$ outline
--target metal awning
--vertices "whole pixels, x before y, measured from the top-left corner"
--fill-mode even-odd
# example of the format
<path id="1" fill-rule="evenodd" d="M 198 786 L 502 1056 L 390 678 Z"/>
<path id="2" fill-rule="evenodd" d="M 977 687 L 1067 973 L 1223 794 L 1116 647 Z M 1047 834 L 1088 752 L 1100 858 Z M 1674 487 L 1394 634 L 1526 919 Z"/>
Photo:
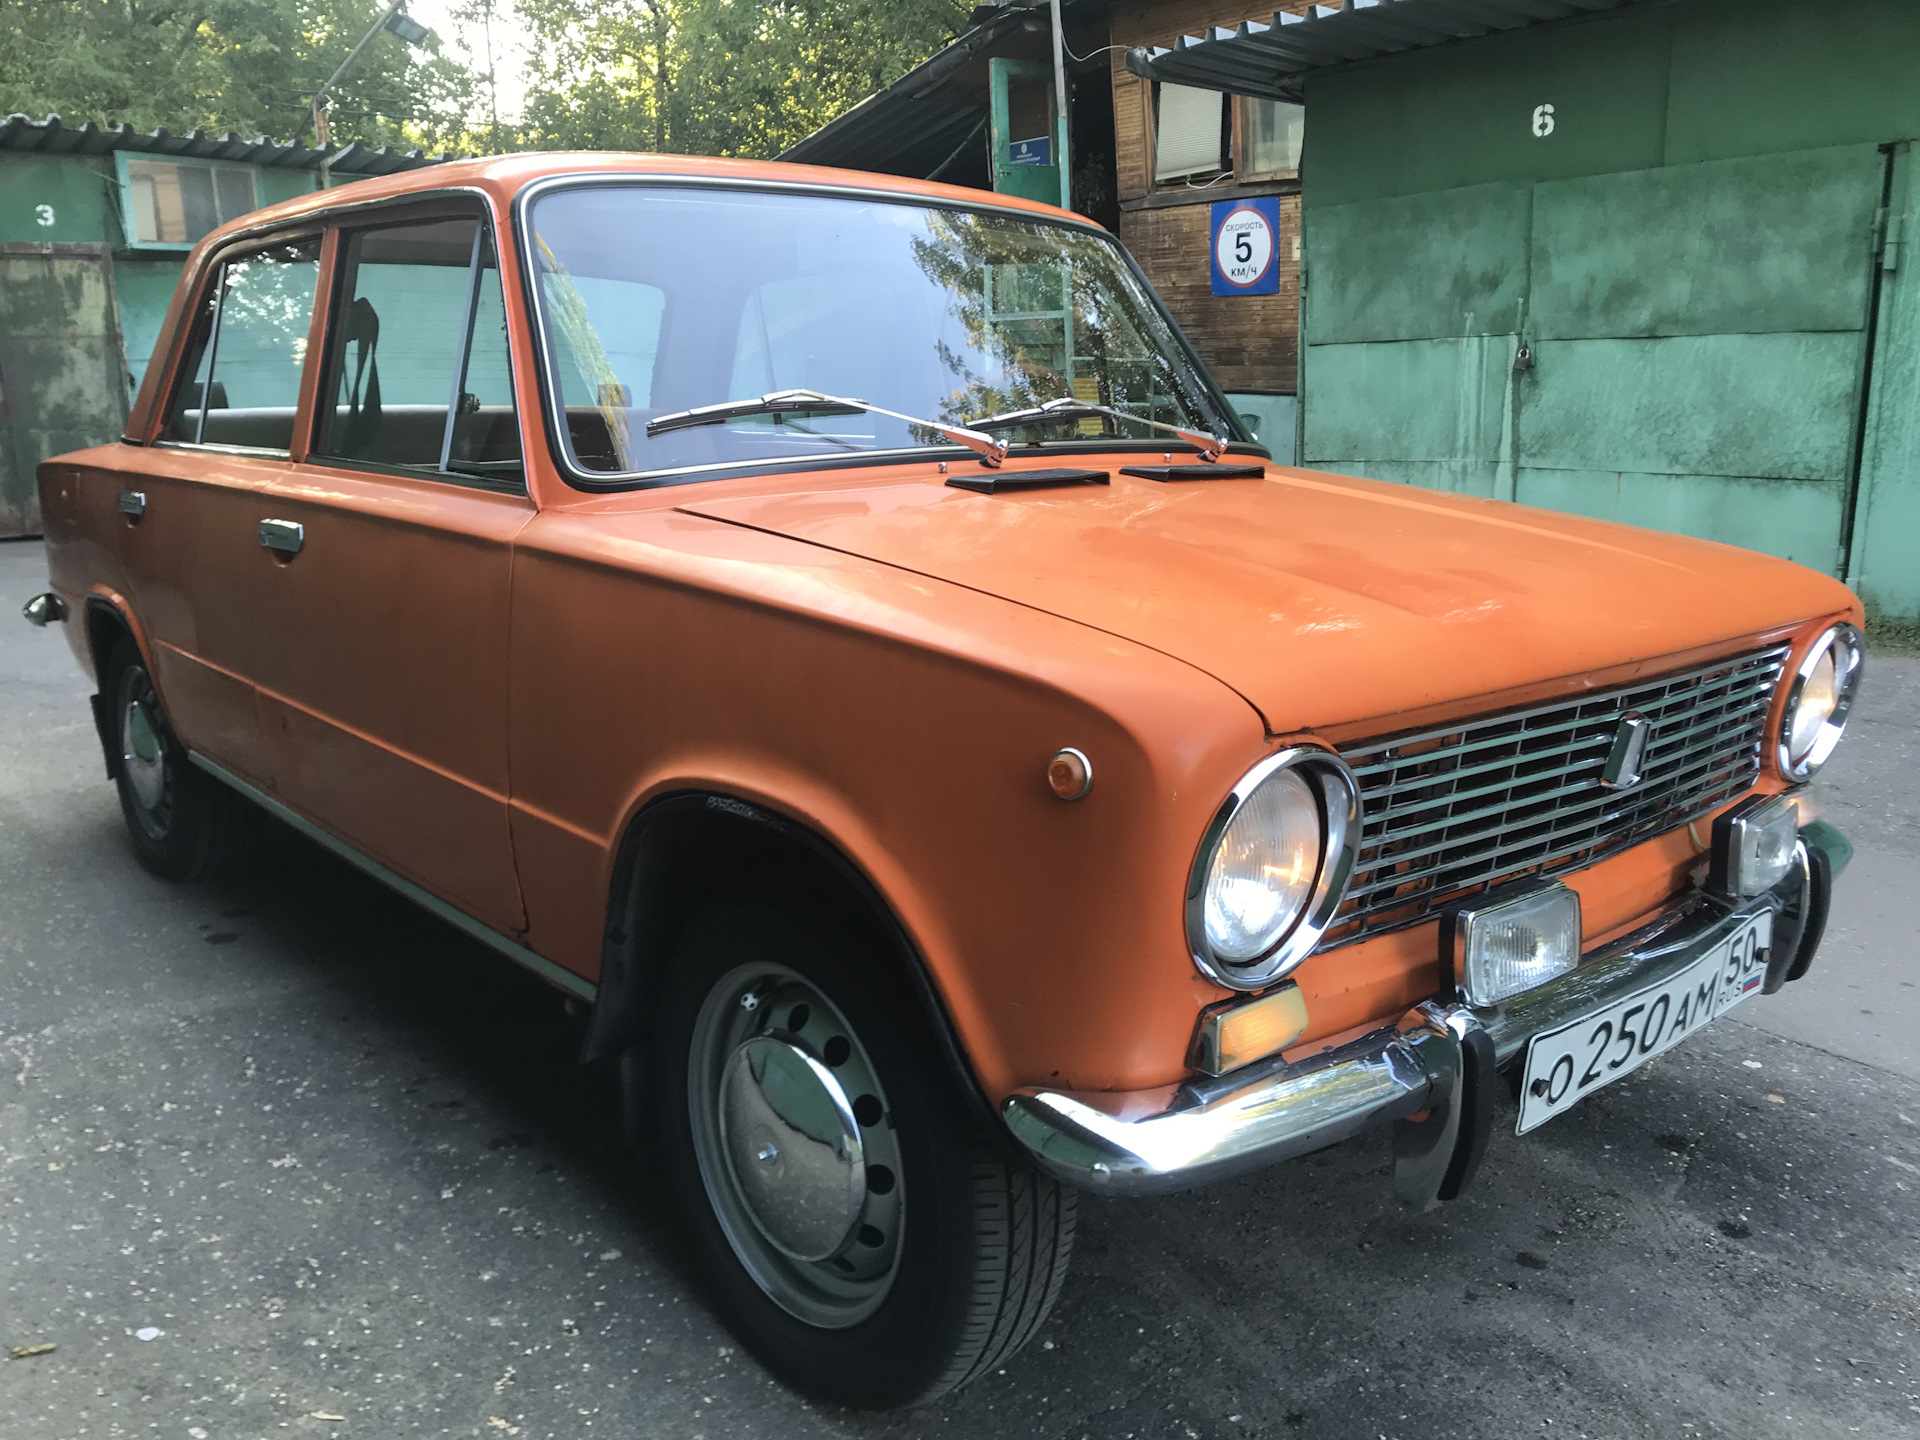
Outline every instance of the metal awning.
<path id="1" fill-rule="evenodd" d="M 331 173 L 372 177 L 445 162 L 450 156 L 424 156 L 421 152 L 367 147 L 355 142 L 339 147 L 312 148 L 299 144 L 245 138 L 231 131 L 216 137 L 197 130 L 176 136 L 164 129 L 138 133 L 131 125 L 103 128 L 92 123 L 77 128 L 67 127 L 56 114 L 37 121 L 18 113 L 0 120 L 0 152 L 51 155 L 102 155 L 120 151 L 244 164 L 273 169 L 318 170 L 324 159 Z"/>
<path id="2" fill-rule="evenodd" d="M 1301 13 L 1277 12 L 1270 23 L 1249 21 L 1236 28 L 1214 27 L 1203 35 L 1181 37 L 1173 46 L 1135 49 L 1125 57 L 1128 71 L 1151 80 L 1300 103 L 1304 79 L 1314 71 L 1539 24 L 1621 8 L 1641 0 L 1345 0 L 1343 5 L 1313 5 Z"/>
<path id="3" fill-rule="evenodd" d="M 968 67 L 1026 28 L 1030 20 L 1047 16 L 1045 0 L 1006 0 L 989 10 L 979 6 L 980 22 L 890 85 L 870 95 L 774 157 L 782 161 L 853 168 L 923 178 L 939 178 L 963 152 L 985 155 L 989 105 L 984 75 L 967 82 Z M 1106 0 L 1063 0 L 1063 9 L 1071 19 L 1104 16 Z"/>

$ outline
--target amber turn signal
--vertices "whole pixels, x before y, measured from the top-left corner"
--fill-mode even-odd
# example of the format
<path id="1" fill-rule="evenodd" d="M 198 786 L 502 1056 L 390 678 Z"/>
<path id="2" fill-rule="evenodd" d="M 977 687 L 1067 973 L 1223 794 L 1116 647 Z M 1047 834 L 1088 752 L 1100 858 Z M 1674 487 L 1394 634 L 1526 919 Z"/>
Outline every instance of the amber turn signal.
<path id="1" fill-rule="evenodd" d="M 1210 1075 L 1220 1075 L 1276 1053 L 1297 1041 L 1307 1028 L 1308 1012 L 1301 992 L 1296 984 L 1288 983 L 1255 999 L 1220 1002 L 1202 1012 L 1189 1055 L 1189 1067 Z"/>
<path id="2" fill-rule="evenodd" d="M 1047 778 L 1050 789 L 1061 800 L 1076 800 L 1082 798 L 1089 792 L 1092 782 L 1091 762 L 1081 750 L 1069 747 L 1061 749 L 1050 760 L 1047 769 Z"/>

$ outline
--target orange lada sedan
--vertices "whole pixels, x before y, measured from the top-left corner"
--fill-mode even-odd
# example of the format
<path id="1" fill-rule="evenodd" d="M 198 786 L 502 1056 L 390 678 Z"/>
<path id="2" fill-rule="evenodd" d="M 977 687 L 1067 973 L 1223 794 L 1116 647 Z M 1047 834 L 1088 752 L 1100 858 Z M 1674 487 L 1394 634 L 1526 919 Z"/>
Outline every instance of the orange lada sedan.
<path id="1" fill-rule="evenodd" d="M 1529 1132 L 1741 1004 L 1807 972 L 1848 846 L 1800 797 L 1839 739 L 1861 675 L 1860 605 L 1840 583 L 1778 559 L 1667 534 L 1270 463 L 1114 238 L 1078 216 L 1012 198 L 870 175 L 680 157 L 544 155 L 451 164 L 304 197 L 216 230 L 193 252 L 123 439 L 40 467 L 51 581 L 28 618 L 61 625 L 98 690 L 94 715 L 136 854 L 158 876 L 193 881 L 244 857 L 261 816 L 278 817 L 591 1007 L 584 1059 L 618 1061 L 638 1147 L 676 1188 L 717 1307 L 772 1371 L 815 1395 L 873 1407 L 926 1400 L 1000 1364 L 1036 1330 L 1064 1282 L 1078 1191 L 1157 1195 L 1387 1130 L 1401 1198 L 1428 1207 L 1463 1191 L 1499 1123 Z"/>

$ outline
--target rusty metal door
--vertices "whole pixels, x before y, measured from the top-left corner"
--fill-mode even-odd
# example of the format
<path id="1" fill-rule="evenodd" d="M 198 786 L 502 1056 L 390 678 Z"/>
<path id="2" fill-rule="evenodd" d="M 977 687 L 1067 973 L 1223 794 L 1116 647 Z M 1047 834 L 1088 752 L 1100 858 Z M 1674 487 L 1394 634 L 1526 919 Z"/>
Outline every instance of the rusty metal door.
<path id="1" fill-rule="evenodd" d="M 37 465 L 49 456 L 110 441 L 122 432 L 128 409 L 127 370 L 115 307 L 110 256 L 105 246 L 0 244 L 0 538 L 39 534 L 40 522 L 35 476 Z"/>
<path id="2" fill-rule="evenodd" d="M 1844 576 L 1861 415 L 1868 377 L 1871 306 L 1888 160 L 1880 146 L 1862 144 L 1542 182 L 1533 188 L 1526 338 L 1532 363 L 1516 383 L 1517 500 L 1708 537 L 1765 550 Z"/>
<path id="3" fill-rule="evenodd" d="M 1305 464 L 1378 478 L 1463 491 L 1736 543 L 1841 574 L 1868 371 L 1870 304 L 1888 159 L 1879 145 L 1861 144 L 1524 183 L 1503 182 L 1366 200 L 1307 211 L 1311 287 L 1306 293 Z"/>

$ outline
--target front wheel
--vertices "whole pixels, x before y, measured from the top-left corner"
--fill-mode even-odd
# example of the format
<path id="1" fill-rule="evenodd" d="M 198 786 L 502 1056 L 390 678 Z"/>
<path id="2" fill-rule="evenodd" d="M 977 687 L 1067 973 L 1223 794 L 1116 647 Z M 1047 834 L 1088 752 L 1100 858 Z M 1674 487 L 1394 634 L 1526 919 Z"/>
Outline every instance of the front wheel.
<path id="1" fill-rule="evenodd" d="M 926 1402 L 1003 1362 L 1042 1324 L 1065 1278 L 1074 1230 L 1074 1193 L 1002 1153 L 980 1130 L 940 1069 L 918 1008 L 880 958 L 834 938 L 833 931 L 769 909 L 743 908 L 718 914 L 692 927 L 678 948 L 666 988 L 655 1055 L 658 1139 L 668 1149 L 675 1184 L 726 1316 L 746 1344 L 783 1380 L 824 1400 L 875 1408 Z"/>

